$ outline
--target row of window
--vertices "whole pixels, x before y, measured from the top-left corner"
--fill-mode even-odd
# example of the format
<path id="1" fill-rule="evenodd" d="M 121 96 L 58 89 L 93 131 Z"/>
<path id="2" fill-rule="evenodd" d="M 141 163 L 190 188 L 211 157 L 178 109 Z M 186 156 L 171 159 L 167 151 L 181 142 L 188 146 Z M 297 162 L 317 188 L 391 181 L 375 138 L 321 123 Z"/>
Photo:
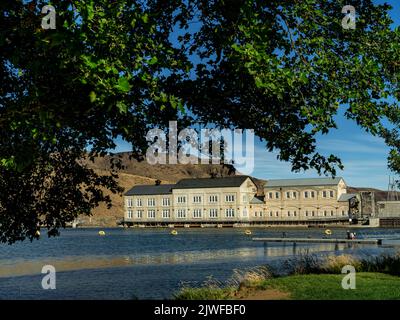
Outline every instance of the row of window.
<path id="1" fill-rule="evenodd" d="M 291 211 L 289 210 L 282 213 L 282 216 L 291 217 L 297 217 L 299 212 L 295 210 Z M 320 212 L 320 216 L 328 217 L 330 216 L 334 216 L 335 214 L 334 210 L 324 210 Z M 311 210 L 306 210 L 304 211 L 303 212 L 305 217 L 314 217 L 318 215 L 317 211 Z M 268 213 L 269 217 L 279 217 L 279 211 L 269 211 Z M 339 214 L 343 215 L 341 216 L 347 216 L 347 211 L 343 210 L 337 214 Z"/>
<path id="2" fill-rule="evenodd" d="M 187 211 L 184 209 L 178 209 L 176 212 L 176 217 L 181 219 L 187 218 Z M 218 209 L 213 208 L 208 210 L 208 218 L 218 218 Z M 203 217 L 203 211 L 200 209 L 194 209 L 192 213 L 192 217 L 196 219 Z M 297 217 L 299 212 L 295 210 L 293 211 L 289 210 L 282 213 L 282 216 L 291 217 Z M 229 218 L 233 218 L 235 216 L 235 212 L 233 208 L 225 209 L 225 217 Z M 305 210 L 303 213 L 305 217 L 317 217 L 317 211 L 311 210 Z M 325 210 L 320 212 L 320 216 L 327 217 L 335 215 L 334 210 Z M 171 211 L 168 209 L 162 209 L 162 218 L 165 219 L 171 218 Z M 147 218 L 154 219 L 156 216 L 156 210 L 147 210 Z M 273 217 L 280 217 L 280 211 L 269 211 L 266 216 Z M 136 210 L 136 218 L 143 218 L 144 210 Z M 257 211 L 253 213 L 255 217 L 263 217 L 263 211 Z M 128 210 L 127 215 L 129 219 L 133 219 L 133 210 Z M 345 210 L 342 210 L 339 214 L 346 216 L 347 214 Z"/>
<path id="3" fill-rule="evenodd" d="M 334 198 L 336 193 L 332 190 L 322 190 L 324 191 L 320 191 L 320 196 L 323 198 Z M 295 191 L 285 191 L 284 194 L 286 199 L 298 199 L 299 195 L 299 192 Z M 317 191 L 304 191 L 303 194 L 303 198 L 306 199 L 311 199 L 316 198 L 317 194 Z M 267 198 L 270 199 L 280 199 L 281 197 L 281 192 L 275 192 L 277 191 L 273 192 L 268 192 L 267 194 Z"/>
<path id="4" fill-rule="evenodd" d="M 176 218 L 182 219 L 187 217 L 187 211 L 184 209 L 177 209 L 176 212 Z M 213 208 L 208 210 L 208 218 L 218 218 L 218 209 Z M 203 218 L 203 211 L 200 209 L 194 209 L 192 213 L 192 218 Z M 231 208 L 227 208 L 229 209 L 225 209 L 225 218 L 233 218 L 235 215 L 235 210 Z M 171 218 L 171 211 L 168 209 L 163 209 L 161 213 L 162 214 L 162 218 L 166 219 Z M 152 219 L 156 217 L 156 210 L 147 210 L 147 218 Z M 136 218 L 141 219 L 144 215 L 144 210 L 136 210 Z M 127 218 L 132 219 L 134 212 L 133 210 L 127 210 Z"/>
<path id="5" fill-rule="evenodd" d="M 154 198 L 148 198 L 147 201 L 147 206 L 150 207 L 155 207 L 156 205 L 156 199 Z M 235 195 L 229 194 L 230 195 L 225 195 L 225 202 L 231 203 L 235 201 Z M 210 195 L 208 199 L 210 204 L 211 203 L 217 203 L 219 198 L 218 195 Z M 180 204 L 185 204 L 187 201 L 187 196 L 178 196 L 177 199 L 177 203 Z M 193 203 L 197 204 L 202 203 L 202 196 L 198 195 L 194 195 L 192 201 L 193 199 Z M 171 204 L 171 199 L 169 198 L 162 198 L 161 202 L 163 207 L 164 206 L 170 206 Z M 136 201 L 135 206 L 138 207 L 142 207 L 144 203 L 143 199 L 139 197 Z M 134 202 L 133 199 L 129 198 L 127 200 L 127 207 L 129 208 L 134 206 Z"/>

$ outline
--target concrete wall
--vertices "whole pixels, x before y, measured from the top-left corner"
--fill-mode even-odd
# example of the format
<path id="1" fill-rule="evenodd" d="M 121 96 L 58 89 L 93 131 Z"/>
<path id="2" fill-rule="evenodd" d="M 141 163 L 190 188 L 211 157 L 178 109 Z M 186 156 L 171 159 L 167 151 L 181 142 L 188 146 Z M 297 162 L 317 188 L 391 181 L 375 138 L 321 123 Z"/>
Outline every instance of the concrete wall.
<path id="1" fill-rule="evenodd" d="M 380 218 L 400 218 L 400 201 L 379 201 L 377 202 L 378 216 Z"/>

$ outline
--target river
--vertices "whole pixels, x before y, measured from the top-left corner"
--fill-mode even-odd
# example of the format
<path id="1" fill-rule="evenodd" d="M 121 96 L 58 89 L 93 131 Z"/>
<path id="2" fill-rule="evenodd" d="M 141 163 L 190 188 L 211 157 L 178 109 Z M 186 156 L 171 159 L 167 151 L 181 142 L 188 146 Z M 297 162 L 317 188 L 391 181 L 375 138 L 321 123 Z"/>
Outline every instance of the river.
<path id="1" fill-rule="evenodd" d="M 279 229 L 253 228 L 251 236 L 245 235 L 244 230 L 239 228 L 215 229 L 178 229 L 178 235 L 172 236 L 169 229 L 124 229 L 120 228 L 104 229 L 106 236 L 99 236 L 98 229 L 62 229 L 60 237 L 48 238 L 43 230 L 40 240 L 32 242 L 27 241 L 12 245 L 0 244 L 0 299 L 168 299 L 184 284 L 198 285 L 211 276 L 219 281 L 225 281 L 231 277 L 235 269 L 244 270 L 251 267 L 269 264 L 277 266 L 284 260 L 302 253 L 374 255 L 393 252 L 400 248 L 400 229 L 355 229 L 359 238 L 379 238 L 384 239 L 382 246 L 369 245 L 301 244 L 296 245 L 275 243 L 266 245 L 251 241 L 251 237 L 281 237 L 284 231 L 287 237 L 324 237 L 322 228 L 301 229 L 295 228 Z M 41 282 L 44 275 L 41 271 L 44 265 L 53 265 L 56 270 L 56 290 L 42 290 Z M 332 237 L 345 238 L 347 229 L 332 229 L 333 233 Z"/>

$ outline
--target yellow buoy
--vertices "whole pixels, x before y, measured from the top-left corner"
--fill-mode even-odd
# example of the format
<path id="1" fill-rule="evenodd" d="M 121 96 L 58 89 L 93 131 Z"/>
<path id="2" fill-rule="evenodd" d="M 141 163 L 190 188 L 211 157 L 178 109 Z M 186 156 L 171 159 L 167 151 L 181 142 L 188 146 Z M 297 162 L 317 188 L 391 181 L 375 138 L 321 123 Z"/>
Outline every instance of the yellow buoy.
<path id="1" fill-rule="evenodd" d="M 245 230 L 245 234 L 247 235 L 251 235 L 252 234 L 251 230 Z"/>
<path id="2" fill-rule="evenodd" d="M 98 234 L 101 236 L 105 236 L 106 233 L 105 232 L 101 230 L 100 232 L 99 230 Z"/>
<path id="3" fill-rule="evenodd" d="M 176 230 L 172 230 L 171 233 L 171 235 L 177 235 L 178 233 Z"/>
<path id="4" fill-rule="evenodd" d="M 325 232 L 326 235 L 332 235 L 332 231 L 330 229 L 326 229 Z"/>

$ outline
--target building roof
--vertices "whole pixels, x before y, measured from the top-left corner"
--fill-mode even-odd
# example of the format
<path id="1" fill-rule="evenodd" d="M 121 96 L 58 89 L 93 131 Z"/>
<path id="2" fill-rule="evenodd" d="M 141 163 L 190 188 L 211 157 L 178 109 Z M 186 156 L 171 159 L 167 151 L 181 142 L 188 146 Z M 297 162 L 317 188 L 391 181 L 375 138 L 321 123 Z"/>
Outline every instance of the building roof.
<path id="1" fill-rule="evenodd" d="M 167 194 L 171 194 L 172 192 L 172 187 L 176 186 L 173 184 L 161 184 L 159 185 L 137 185 L 135 186 L 125 193 L 125 196 L 140 195 L 152 195 Z"/>
<path id="2" fill-rule="evenodd" d="M 341 177 L 338 177 L 334 178 L 315 178 L 293 179 L 278 179 L 268 180 L 265 185 L 265 188 L 273 187 L 277 187 L 300 186 L 320 186 L 337 185 L 342 179 Z"/>
<path id="3" fill-rule="evenodd" d="M 258 196 L 254 196 L 250 202 L 250 204 L 264 204 L 264 197 Z"/>
<path id="4" fill-rule="evenodd" d="M 173 189 L 184 189 L 205 188 L 212 188 L 235 187 L 240 187 L 246 179 L 251 177 L 243 175 L 239 176 L 235 176 L 216 178 L 203 178 L 183 179 L 177 182 Z"/>
<path id="5" fill-rule="evenodd" d="M 346 202 L 350 200 L 352 198 L 356 197 L 356 194 L 352 193 L 347 193 L 345 194 L 341 194 L 341 195 L 338 200 L 338 202 Z"/>

